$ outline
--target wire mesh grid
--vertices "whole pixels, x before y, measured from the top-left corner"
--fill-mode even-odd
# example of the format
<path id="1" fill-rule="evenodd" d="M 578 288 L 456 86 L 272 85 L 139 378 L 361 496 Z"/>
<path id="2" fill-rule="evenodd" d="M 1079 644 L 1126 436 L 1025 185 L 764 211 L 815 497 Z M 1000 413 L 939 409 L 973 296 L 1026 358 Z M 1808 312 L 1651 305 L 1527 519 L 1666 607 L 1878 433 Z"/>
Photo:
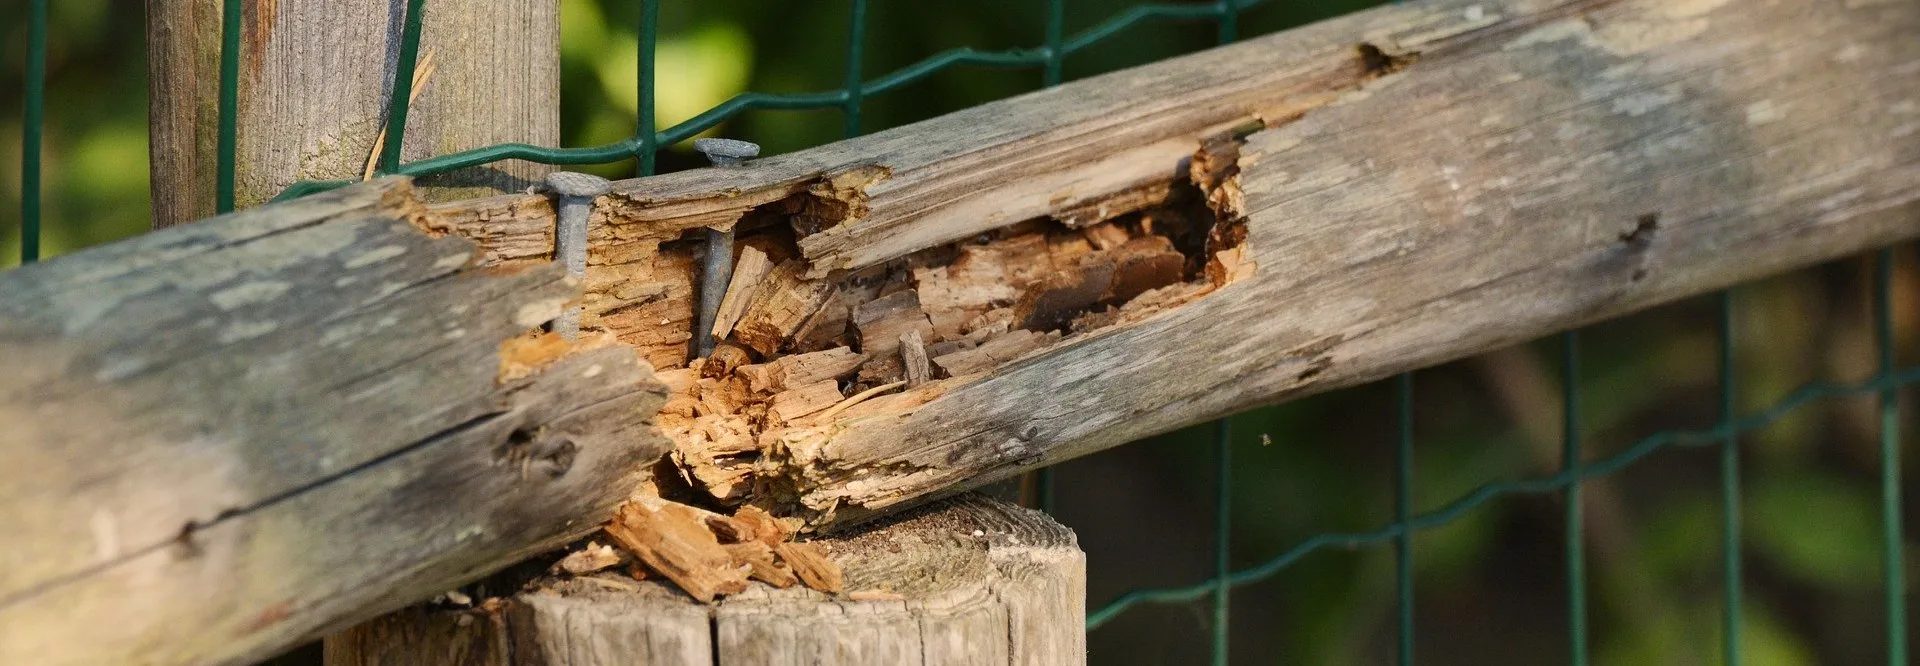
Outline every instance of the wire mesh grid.
<path id="1" fill-rule="evenodd" d="M 1186 586 L 1133 590 L 1090 612 L 1085 625 L 1094 631 L 1130 609 L 1149 604 L 1211 603 L 1211 661 L 1227 663 L 1232 590 L 1269 578 L 1312 553 L 1327 549 L 1388 545 L 1394 550 L 1396 661 L 1414 664 L 1414 533 L 1449 524 L 1496 499 L 1510 496 L 1560 494 L 1563 498 L 1568 662 L 1582 665 L 1590 660 L 1581 492 L 1582 481 L 1619 472 L 1666 448 L 1707 447 L 1718 449 L 1722 655 L 1725 663 L 1741 663 L 1742 544 L 1740 435 L 1770 425 L 1811 404 L 1838 397 L 1870 394 L 1877 397 L 1881 558 L 1887 663 L 1908 664 L 1902 542 L 1898 389 L 1920 379 L 1920 366 L 1896 366 L 1892 313 L 1893 249 L 1882 249 L 1875 258 L 1872 305 L 1877 358 L 1875 374 L 1857 383 L 1807 383 L 1766 408 L 1743 415 L 1736 408 L 1734 292 L 1717 294 L 1718 420 L 1710 429 L 1656 431 L 1609 457 L 1584 461 L 1579 330 L 1561 335 L 1562 396 L 1561 471 L 1551 476 L 1487 483 L 1434 509 L 1413 511 L 1414 372 L 1392 379 L 1396 430 L 1393 481 L 1393 522 L 1367 532 L 1322 532 L 1254 565 L 1236 569 L 1230 564 L 1233 464 L 1228 420 L 1217 421 L 1212 429 L 1216 466 L 1213 576 Z M 846 137 L 862 133 L 862 101 L 955 67 L 1038 68 L 1046 86 L 1061 83 L 1064 59 L 1136 25 L 1157 21 L 1214 21 L 1219 44 L 1237 39 L 1240 13 L 1266 0 L 1224 0 L 1202 4 L 1147 4 L 1135 6 L 1070 37 L 1064 31 L 1066 0 L 1047 0 L 1042 45 L 996 52 L 962 48 L 941 52 L 901 69 L 868 80 L 861 69 L 869 0 L 851 0 L 843 88 L 799 94 L 744 93 L 668 128 L 655 130 L 653 47 L 658 37 L 659 0 L 640 0 L 638 99 L 635 135 L 616 143 L 572 149 L 505 143 L 402 164 L 399 160 L 426 0 L 407 0 L 387 126 L 390 137 L 379 159 L 379 173 L 425 176 L 514 158 L 555 165 L 607 163 L 636 158 L 641 174 L 653 174 L 656 153 L 753 109 L 840 109 Z M 21 179 L 22 263 L 39 259 L 41 228 L 41 161 L 49 0 L 28 0 Z M 233 206 L 242 0 L 222 0 L 216 210 L 227 213 Z M 276 200 L 343 186 L 349 181 L 298 182 Z M 1041 470 L 1039 504 L 1050 509 L 1052 478 Z"/>

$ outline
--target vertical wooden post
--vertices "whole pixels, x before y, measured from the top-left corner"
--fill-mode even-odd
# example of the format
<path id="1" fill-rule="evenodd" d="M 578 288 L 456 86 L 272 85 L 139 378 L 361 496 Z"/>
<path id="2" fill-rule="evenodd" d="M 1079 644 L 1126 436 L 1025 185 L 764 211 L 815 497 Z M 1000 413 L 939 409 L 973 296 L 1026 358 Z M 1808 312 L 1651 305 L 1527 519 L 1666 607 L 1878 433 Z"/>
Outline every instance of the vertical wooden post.
<path id="1" fill-rule="evenodd" d="M 263 203 L 295 181 L 314 179 L 360 179 L 384 125 L 407 0 L 243 0 L 239 86 L 236 203 L 239 208 Z M 402 154 L 407 161 L 502 142 L 556 145 L 559 139 L 559 59 L 558 0 L 427 0 L 419 54 L 432 62 L 409 112 Z M 162 228 L 213 214 L 222 0 L 147 0 L 153 224 Z M 549 167 L 511 161 L 423 180 L 428 197 L 438 200 L 520 190 L 542 178 Z"/>
<path id="2" fill-rule="evenodd" d="M 706 606 L 655 580 L 636 581 L 616 572 L 539 582 L 510 598 L 489 601 L 472 610 L 405 609 L 326 638 L 326 662 L 331 666 L 463 664 L 493 666 L 649 664 L 659 666 L 709 666 L 715 663 L 892 665 L 906 663 L 992 665 L 1085 663 L 1085 561 L 1072 532 L 1040 513 L 974 494 L 817 541 L 843 567 L 849 594 L 841 599 L 798 587 L 777 590 L 757 581 L 745 592 Z"/>

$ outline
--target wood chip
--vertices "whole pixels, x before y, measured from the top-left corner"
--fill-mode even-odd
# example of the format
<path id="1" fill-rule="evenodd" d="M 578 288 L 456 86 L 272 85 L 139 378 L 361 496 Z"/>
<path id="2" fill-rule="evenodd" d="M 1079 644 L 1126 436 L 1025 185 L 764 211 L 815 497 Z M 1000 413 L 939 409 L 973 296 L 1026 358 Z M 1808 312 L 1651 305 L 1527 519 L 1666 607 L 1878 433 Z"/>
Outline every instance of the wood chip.
<path id="1" fill-rule="evenodd" d="M 822 280 L 804 280 L 805 262 L 792 260 L 781 264 L 770 271 L 735 326 L 734 338 L 766 357 L 780 351 L 806 322 L 830 300 L 835 292 L 833 283 Z"/>
<path id="2" fill-rule="evenodd" d="M 799 581 L 793 570 L 784 564 L 776 561 L 773 547 L 758 541 L 749 541 L 741 543 L 728 544 L 724 546 L 737 562 L 748 565 L 751 577 L 778 588 L 787 588 Z"/>
<path id="3" fill-rule="evenodd" d="M 1115 267 L 1112 261 L 1106 260 L 1106 252 L 1076 263 L 1070 268 L 1054 274 L 1041 286 L 1026 293 L 1015 307 L 1015 319 L 1019 328 L 1033 330 L 1053 330 L 1065 327 L 1073 317 L 1092 308 L 1105 298 L 1112 284 Z"/>
<path id="4" fill-rule="evenodd" d="M 842 401 L 842 396 L 836 380 L 828 379 L 787 390 L 774 395 L 770 401 L 770 412 L 787 422 L 793 422 L 803 417 L 820 412 L 833 406 Z"/>
<path id="5" fill-rule="evenodd" d="M 619 546 L 636 556 L 652 570 L 666 577 L 691 596 L 703 602 L 711 602 L 720 595 L 738 593 L 746 588 L 749 568 L 735 564 L 733 557 L 718 541 L 697 510 L 676 504 L 664 504 L 658 511 L 631 500 L 619 508 L 614 519 L 603 529 Z"/>
<path id="6" fill-rule="evenodd" d="M 774 546 L 774 551 L 784 563 L 788 565 L 806 586 L 819 591 L 837 594 L 843 591 L 844 581 L 840 567 L 829 559 L 817 546 L 811 543 L 788 542 Z"/>
<path id="7" fill-rule="evenodd" d="M 792 337 L 792 348 L 796 350 L 816 350 L 834 346 L 844 346 L 852 341 L 847 334 L 852 308 L 847 297 L 843 294 L 829 299 L 819 310 L 805 320 Z"/>
<path id="8" fill-rule="evenodd" d="M 655 376 L 667 389 L 670 394 L 691 394 L 700 376 L 696 368 L 687 367 L 656 371 Z"/>
<path id="9" fill-rule="evenodd" d="M 827 350 L 786 356 L 774 361 L 780 369 L 781 381 L 784 386 L 794 386 L 816 382 L 827 379 L 838 379 L 847 377 L 859 367 L 862 357 L 850 348 L 843 346 Z"/>
<path id="10" fill-rule="evenodd" d="M 750 389 L 753 393 L 773 393 L 805 384 L 816 383 L 823 380 L 844 378 L 852 374 L 861 364 L 863 357 L 848 347 L 843 346 L 826 350 L 785 356 L 767 363 L 739 366 L 734 373 L 747 381 Z"/>
<path id="11" fill-rule="evenodd" d="M 872 360 L 897 356 L 901 336 L 910 331 L 918 332 L 923 340 L 934 338 L 934 329 L 921 307 L 917 291 L 912 289 L 904 289 L 857 306 L 853 312 L 853 323 L 860 335 L 861 352 Z"/>
<path id="12" fill-rule="evenodd" d="M 791 532 L 782 525 L 779 520 L 766 511 L 756 506 L 749 505 L 738 508 L 733 517 L 737 522 L 752 526 L 755 539 L 770 546 L 786 541 Z"/>
<path id="13" fill-rule="evenodd" d="M 905 599 L 903 595 L 888 590 L 870 589 L 868 590 L 859 590 L 848 593 L 847 597 L 851 600 L 872 602 L 881 601 L 901 601 Z"/>
<path id="14" fill-rule="evenodd" d="M 1110 304 L 1122 304 L 1149 290 L 1181 282 L 1186 260 L 1167 237 L 1160 236 L 1147 236 L 1131 240 L 1110 253 L 1116 266 L 1113 281 L 1103 302 Z"/>
<path id="15" fill-rule="evenodd" d="M 719 344 L 708 358 L 702 359 L 700 368 L 702 376 L 708 378 L 718 378 L 726 376 L 735 369 L 751 362 L 751 356 L 745 347 L 728 342 Z"/>
<path id="16" fill-rule="evenodd" d="M 754 526 L 727 516 L 715 514 L 704 516 L 706 525 L 715 535 L 722 545 L 731 545 L 755 540 Z"/>
<path id="17" fill-rule="evenodd" d="M 1111 223 L 1104 223 L 1085 228 L 1081 232 L 1096 249 L 1104 251 L 1116 248 L 1127 242 L 1131 237 L 1124 228 L 1117 224 Z"/>
<path id="18" fill-rule="evenodd" d="M 931 379 L 932 371 L 924 342 L 919 332 L 910 330 L 900 337 L 900 347 L 908 388 L 916 387 Z"/>
<path id="19" fill-rule="evenodd" d="M 743 248 L 733 270 L 731 280 L 719 306 L 711 331 L 716 339 L 724 339 L 731 334 L 735 324 L 744 315 L 751 300 L 763 284 L 765 278 L 772 268 L 772 264 L 765 253 L 749 245 Z"/>
<path id="20" fill-rule="evenodd" d="M 621 562 L 621 556 L 610 546 L 591 541 L 582 549 L 570 553 L 557 562 L 554 568 L 572 575 L 582 575 L 611 567 Z"/>

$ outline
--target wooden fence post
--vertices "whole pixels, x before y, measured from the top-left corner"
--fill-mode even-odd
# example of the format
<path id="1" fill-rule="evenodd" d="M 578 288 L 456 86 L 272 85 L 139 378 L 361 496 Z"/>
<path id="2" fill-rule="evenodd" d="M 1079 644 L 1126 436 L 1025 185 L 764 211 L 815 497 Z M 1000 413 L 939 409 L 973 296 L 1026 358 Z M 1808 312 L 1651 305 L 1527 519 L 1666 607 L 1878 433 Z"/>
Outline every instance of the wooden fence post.
<path id="1" fill-rule="evenodd" d="M 241 37 L 235 196 L 237 207 L 259 205 L 299 179 L 360 179 L 384 127 L 407 0 L 244 0 Z M 505 141 L 555 146 L 559 139 L 558 0 L 479 1 L 431 0 L 425 4 L 416 95 L 410 108 L 402 155 L 406 161 Z M 151 175 L 154 227 L 164 227 L 210 216 L 214 212 L 222 0 L 149 0 L 147 10 L 150 83 Z M 521 190 L 545 176 L 547 166 L 515 161 L 470 169 L 421 181 L 428 199 L 439 200 Z"/>
<path id="2" fill-rule="evenodd" d="M 407 609 L 328 637 L 325 661 L 331 666 L 375 666 L 409 664 L 531 665 L 536 664 L 693 666 L 720 663 L 789 664 L 1084 664 L 1085 560 L 1071 531 L 1041 513 L 975 494 L 816 541 L 844 570 L 848 595 L 838 598 L 799 587 L 775 589 L 756 581 L 748 591 L 707 606 L 655 580 L 635 582 L 623 574 L 608 573 L 537 582 L 513 597 L 467 610 Z"/>

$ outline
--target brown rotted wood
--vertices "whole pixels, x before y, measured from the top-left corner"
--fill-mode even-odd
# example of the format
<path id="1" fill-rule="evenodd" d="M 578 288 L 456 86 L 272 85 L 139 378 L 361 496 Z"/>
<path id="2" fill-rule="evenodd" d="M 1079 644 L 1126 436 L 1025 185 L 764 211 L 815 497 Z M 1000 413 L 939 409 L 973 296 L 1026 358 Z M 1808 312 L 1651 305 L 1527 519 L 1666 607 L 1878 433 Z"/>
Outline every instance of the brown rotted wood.
<path id="1" fill-rule="evenodd" d="M 578 291 L 555 265 L 506 270 L 478 267 L 470 241 L 427 235 L 413 225 L 423 209 L 404 180 L 390 179 L 154 233 L 0 274 L 0 455 L 0 617 L 0 663 L 249 663 L 334 627 L 441 592 L 595 528 L 667 446 L 649 427 L 663 392 L 630 349 L 609 345 L 507 345 L 557 313 Z"/>

